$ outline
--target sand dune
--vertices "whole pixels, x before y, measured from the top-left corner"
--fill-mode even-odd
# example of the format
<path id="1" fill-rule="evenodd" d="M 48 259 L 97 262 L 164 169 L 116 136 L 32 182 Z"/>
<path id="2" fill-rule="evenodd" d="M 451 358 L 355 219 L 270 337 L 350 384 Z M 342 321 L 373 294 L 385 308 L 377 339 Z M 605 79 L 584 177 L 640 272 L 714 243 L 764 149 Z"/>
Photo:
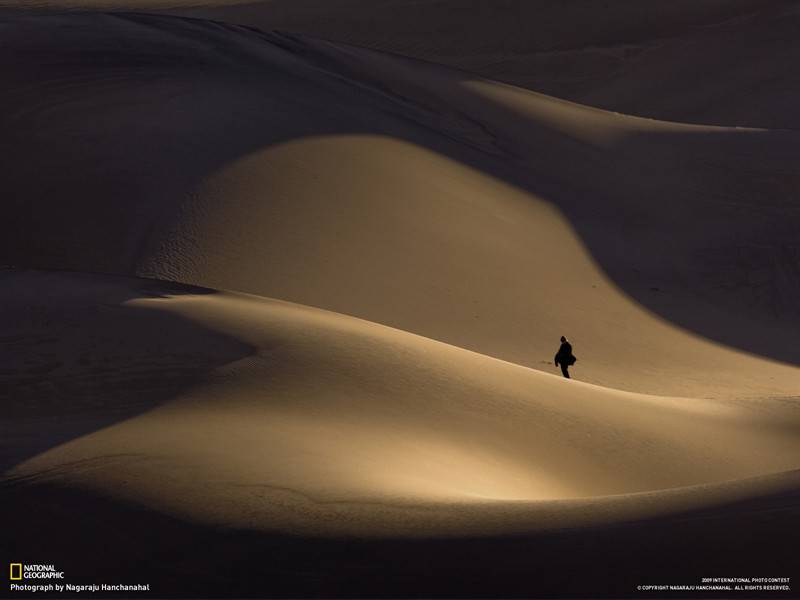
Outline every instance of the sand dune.
<path id="1" fill-rule="evenodd" d="M 792 67 L 798 59 L 796 43 L 800 18 L 794 2 L 710 1 L 696 2 L 615 0 L 606 3 L 558 0 L 506 0 L 502 2 L 410 2 L 406 0 L 378 3 L 362 0 L 343 2 L 264 0 L 247 4 L 174 9 L 170 12 L 301 33 L 421 58 L 478 73 L 483 76 L 577 102 L 646 117 L 702 124 L 797 129 L 800 125 L 794 106 L 798 103 L 797 86 Z"/>
<path id="2" fill-rule="evenodd" d="M 490 2 L 451 0 L 434 2 L 351 0 L 263 0 L 250 2 L 213 0 L 39 0 L 33 5 L 49 8 L 76 7 L 127 10 L 156 10 L 304 34 L 430 60 L 562 98 L 645 117 L 704 124 L 796 129 L 800 125 L 794 108 L 798 98 L 793 66 L 797 61 L 798 14 L 792 1 L 706 0 L 702 2 L 617 0 L 602 3 L 577 0 L 506 0 Z M 31 0 L 0 0 L 0 7 L 31 7 Z"/>
<path id="3" fill-rule="evenodd" d="M 75 4 L 40 3 L 35 11 L 0 11 L 3 218 L 0 222 L 0 405 L 0 494 L 13 522 L 3 525 L 3 547 L 28 561 L 54 555 L 78 579 L 152 577 L 155 594 L 219 596 L 466 596 L 597 595 L 597 580 L 611 597 L 630 596 L 638 584 L 707 574 L 790 574 L 800 523 L 798 507 L 800 369 L 797 172 L 800 137 L 777 112 L 766 128 L 725 127 L 752 98 L 726 91 L 728 106 L 702 113 L 722 90 L 710 85 L 685 106 L 653 103 L 649 78 L 673 68 L 667 56 L 675 40 L 730 44 L 734 30 L 762 36 L 773 22 L 793 26 L 781 2 L 753 16 L 753 2 L 671 3 L 645 18 L 630 3 L 617 3 L 620 17 L 593 31 L 596 15 L 585 14 L 566 39 L 557 28 L 529 52 L 573 56 L 597 65 L 594 45 L 639 44 L 624 69 L 608 65 L 607 87 L 580 88 L 608 108 L 603 93 L 665 117 L 700 115 L 701 125 L 647 119 L 569 102 L 426 62 L 290 33 L 263 32 L 250 26 L 283 14 L 305 32 L 330 23 L 352 33 L 345 41 L 367 44 L 348 17 L 305 19 L 321 5 L 273 2 L 192 11 L 245 25 L 159 14 L 38 11 Z M 502 26 L 480 48 L 440 57 L 453 37 L 413 51 L 415 37 L 375 27 L 384 48 L 468 68 L 497 52 Z M 570 335 L 579 359 L 570 381 L 559 377 L 551 361 L 561 334 Z M 400 33 L 409 4 L 389 1 L 352 17 L 378 23 L 390 16 Z M 436 2 L 418 6 L 431 26 L 453 6 Z M 553 23 L 578 10 L 570 3 L 548 4 Z M 135 8 L 187 7 L 160 1 Z M 90 9 L 132 6 L 98 1 Z"/>
<path id="4" fill-rule="evenodd" d="M 633 391 L 688 396 L 791 396 L 797 390 L 798 370 L 743 354 L 741 350 L 796 364 L 799 355 L 788 323 L 796 321 L 800 286 L 794 261 L 796 218 L 788 191 L 798 184 L 792 166 L 800 141 L 794 133 L 684 126 L 624 117 L 485 81 L 464 79 L 460 73 L 374 53 L 201 21 L 145 16 L 74 15 L 17 19 L 5 39 L 24 59 L 2 64 L 14 91 L 2 99 L 6 119 L 8 218 L 2 224 L 2 261 L 12 265 L 139 274 L 280 298 L 358 316 L 517 363 L 547 369 L 559 335 L 574 336 L 583 380 Z"/>
<path id="5" fill-rule="evenodd" d="M 134 280 L 32 272 L 4 273 L 4 327 L 26 332 L 26 337 L 6 346 L 5 357 L 23 364 L 5 375 L 4 388 L 17 390 L 3 401 L 21 421 L 36 420 L 35 430 L 8 430 L 3 440 L 13 448 L 36 447 L 68 424 L 87 433 L 23 462 L 8 472 L 5 480 L 77 486 L 133 499 L 161 510 L 228 526 L 308 532 L 421 534 L 525 529 L 541 525 L 536 514 L 513 503 L 612 496 L 718 483 L 792 470 L 800 467 L 800 422 L 796 401 L 733 402 L 649 396 L 622 392 L 546 374 L 393 329 L 302 305 Z M 450 516 L 404 514 L 403 504 L 457 503 Z M 327 520 L 327 502 L 363 504 L 358 520 Z M 654 498 L 643 514 L 688 508 L 684 496 Z M 460 503 L 488 503 L 486 518 L 471 512 L 468 527 L 457 514 Z M 165 388 L 184 382 L 183 389 L 164 399 Z M 720 502 L 712 490 L 693 501 Z M 40 422 L 43 411 L 60 419 L 51 425 Z M 297 498 L 302 506 L 312 500 L 311 514 L 294 506 Z M 42 406 L 41 388 L 54 390 Z M 392 514 L 395 502 L 403 520 Z M 566 519 L 584 518 L 566 511 Z"/>
<path id="6" fill-rule="evenodd" d="M 631 531 L 626 524 L 637 523 L 630 551 L 650 535 L 659 535 L 659 562 L 682 542 L 673 537 L 691 523 L 694 532 L 719 533 L 736 526 L 749 529 L 753 514 L 796 519 L 797 457 L 800 457 L 797 400 L 761 400 L 759 403 L 646 396 L 563 379 L 390 328 L 306 306 L 161 282 L 76 274 L 27 271 L 2 273 L 3 330 L 13 334 L 2 347 L 4 365 L 16 361 L 20 367 L 3 372 L 3 454 L 18 464 L 5 472 L 0 484 L 5 506 L 19 518 L 5 528 L 12 549 L 32 556 L 70 540 L 71 552 L 56 553 L 75 578 L 145 574 L 157 587 L 154 592 L 192 594 L 192 582 L 203 581 L 203 593 L 313 593 L 314 581 L 328 582 L 316 593 L 344 590 L 345 595 L 379 589 L 394 577 L 412 595 L 450 581 L 443 589 L 452 594 L 468 585 L 470 570 L 477 567 L 508 572 L 502 578 L 480 578 L 475 589 L 534 593 L 553 585 L 566 565 L 583 567 L 583 574 L 619 555 L 585 557 L 572 546 L 573 531 L 602 546 L 608 534 L 618 545 Z M 400 540 L 462 539 L 459 547 L 420 564 Z M 399 556 L 397 565 L 384 564 L 380 581 L 371 583 L 375 559 L 352 553 L 352 539 L 382 541 L 381 553 Z M 522 559 L 557 562 L 556 570 L 532 583 Z M 330 552 L 338 558 L 306 567 L 316 574 L 311 580 L 298 579 L 299 564 Z M 102 523 L 114 524 L 114 550 L 97 553 Z M 741 542 L 734 540 L 710 564 L 735 565 Z M 270 584 L 236 575 L 237 564 L 270 572 Z M 255 567 L 253 559 L 272 555 L 276 547 L 292 556 Z M 591 589 L 591 575 L 574 577 L 566 591 Z M 762 555 L 783 569 L 780 547 L 774 543 Z M 52 525 L 32 530 L 26 515 L 35 507 L 37 518 Z M 64 507 L 85 507 L 87 519 L 78 514 L 63 518 Z M 623 590 L 635 569 L 606 590 Z M 636 558 L 624 553 L 629 565 L 654 554 L 652 548 Z M 441 574 L 454 571 L 467 579 L 457 584 Z M 762 519 L 754 537 L 773 531 Z M 494 536 L 514 535 L 500 546 Z M 517 547 L 526 538 L 536 550 Z M 152 534 L 163 550 L 154 554 Z"/>

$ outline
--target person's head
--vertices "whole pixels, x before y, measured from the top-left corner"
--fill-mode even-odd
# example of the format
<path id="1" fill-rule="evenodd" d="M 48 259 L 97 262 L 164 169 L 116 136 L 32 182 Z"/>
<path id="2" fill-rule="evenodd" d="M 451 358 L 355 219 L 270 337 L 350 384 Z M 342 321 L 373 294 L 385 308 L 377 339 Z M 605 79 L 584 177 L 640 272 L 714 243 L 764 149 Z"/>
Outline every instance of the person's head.
<path id="1" fill-rule="evenodd" d="M 560 340 L 562 343 L 567 341 L 567 338 L 565 336 L 561 336 Z"/>

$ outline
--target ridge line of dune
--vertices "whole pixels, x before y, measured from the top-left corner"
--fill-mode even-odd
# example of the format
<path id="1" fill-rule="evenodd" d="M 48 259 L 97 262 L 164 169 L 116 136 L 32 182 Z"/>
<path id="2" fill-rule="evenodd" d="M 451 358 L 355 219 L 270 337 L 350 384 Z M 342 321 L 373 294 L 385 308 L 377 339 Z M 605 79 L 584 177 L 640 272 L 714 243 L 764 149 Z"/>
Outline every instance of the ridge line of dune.
<path id="1" fill-rule="evenodd" d="M 797 128 L 771 128 L 693 123 L 645 117 L 598 107 L 551 95 L 485 76 L 461 67 L 448 65 L 427 59 L 389 50 L 372 48 L 368 46 L 279 29 L 266 30 L 255 26 L 215 19 L 176 14 L 147 12 L 124 9 L 95 10 L 79 8 L 60 11 L 32 12 L 33 17 L 59 15 L 73 16 L 80 15 L 99 15 L 119 18 L 144 17 L 148 19 L 174 20 L 222 27 L 232 35 L 242 35 L 243 31 L 254 34 L 267 44 L 280 48 L 294 56 L 302 59 L 323 72 L 351 82 L 361 87 L 386 95 L 393 95 L 390 90 L 374 88 L 369 82 L 352 80 L 346 75 L 326 67 L 314 58 L 323 56 L 307 41 L 330 45 L 334 48 L 350 48 L 357 51 L 428 66 L 445 71 L 462 73 L 476 80 L 534 96 L 543 100 L 616 118 L 620 117 L 637 122 L 663 124 L 694 130 L 745 132 L 799 132 Z M 298 44 L 308 52 L 297 52 L 291 47 L 276 41 L 275 37 L 282 37 Z"/>

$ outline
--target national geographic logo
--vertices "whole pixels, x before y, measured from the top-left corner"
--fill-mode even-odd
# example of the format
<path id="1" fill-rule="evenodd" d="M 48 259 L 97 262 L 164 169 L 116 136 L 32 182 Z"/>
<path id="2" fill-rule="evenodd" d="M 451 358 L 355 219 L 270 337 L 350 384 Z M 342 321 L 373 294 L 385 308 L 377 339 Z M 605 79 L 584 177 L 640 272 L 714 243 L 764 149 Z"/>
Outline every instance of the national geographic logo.
<path id="1" fill-rule="evenodd" d="M 64 579 L 64 572 L 56 569 L 55 565 L 51 564 L 34 564 L 10 563 L 9 574 L 9 578 L 13 581 L 30 580 L 53 579 Z"/>

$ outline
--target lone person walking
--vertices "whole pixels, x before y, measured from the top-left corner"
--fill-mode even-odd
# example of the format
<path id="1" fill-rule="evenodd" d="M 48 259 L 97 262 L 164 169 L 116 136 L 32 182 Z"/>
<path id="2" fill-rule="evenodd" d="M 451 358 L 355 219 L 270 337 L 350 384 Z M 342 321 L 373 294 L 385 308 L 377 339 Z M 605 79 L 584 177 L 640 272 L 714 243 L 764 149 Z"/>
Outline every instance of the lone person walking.
<path id="1" fill-rule="evenodd" d="M 554 362 L 556 366 L 560 366 L 562 373 L 565 378 L 570 378 L 568 367 L 574 364 L 577 359 L 573 356 L 571 345 L 563 335 L 561 338 L 561 344 L 559 349 L 554 358 Z"/>

